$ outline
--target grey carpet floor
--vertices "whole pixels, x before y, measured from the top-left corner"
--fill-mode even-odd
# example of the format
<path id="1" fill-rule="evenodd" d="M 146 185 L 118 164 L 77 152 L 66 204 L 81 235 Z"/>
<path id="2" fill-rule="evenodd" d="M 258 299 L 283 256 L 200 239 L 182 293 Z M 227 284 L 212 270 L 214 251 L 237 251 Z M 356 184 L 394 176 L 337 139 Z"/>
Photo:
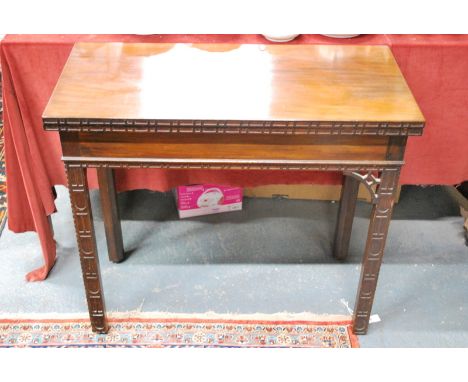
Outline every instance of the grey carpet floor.
<path id="1" fill-rule="evenodd" d="M 213 311 L 219 313 L 247 313 L 304 312 L 336 314 L 349 314 L 346 305 L 353 307 L 371 206 L 363 202 L 358 202 L 349 258 L 345 263 L 336 262 L 330 255 L 338 203 L 290 200 L 245 199 L 243 211 L 179 220 L 172 195 L 141 190 L 119 194 L 125 247 L 129 258 L 121 264 L 112 264 L 107 259 L 103 224 L 97 191 L 91 193 L 107 307 L 108 311 L 162 311 L 188 313 Z M 404 187 L 391 226 L 373 311 L 382 321 L 371 324 L 368 335 L 359 337 L 362 347 L 468 347 L 468 249 L 464 242 L 462 222 L 458 208 L 442 187 Z M 0 313 L 55 312 L 69 313 L 87 312 L 67 190 L 58 186 L 57 213 L 52 217 L 58 248 L 58 260 L 48 279 L 44 282 L 28 283 L 23 279 L 26 273 L 42 264 L 38 240 L 34 233 L 14 234 L 6 228 L 0 239 Z"/>

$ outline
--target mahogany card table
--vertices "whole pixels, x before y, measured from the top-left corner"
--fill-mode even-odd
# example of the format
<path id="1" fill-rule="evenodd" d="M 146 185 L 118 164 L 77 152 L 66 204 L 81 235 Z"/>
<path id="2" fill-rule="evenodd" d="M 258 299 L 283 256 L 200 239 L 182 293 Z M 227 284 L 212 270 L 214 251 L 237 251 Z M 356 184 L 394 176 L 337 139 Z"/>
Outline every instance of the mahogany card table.
<path id="1" fill-rule="evenodd" d="M 408 136 L 423 134 L 424 118 L 387 46 L 287 45 L 76 43 L 43 114 L 43 125 L 46 130 L 59 131 L 66 170 L 81 264 L 92 329 L 103 334 L 108 331 L 86 172 L 87 167 L 97 168 L 109 256 L 116 263 L 125 258 L 117 204 L 113 170 L 117 168 L 135 168 L 271 170 L 301 170 L 338 171 L 345 174 L 334 242 L 334 256 L 343 261 L 347 255 L 359 183 L 363 183 L 371 193 L 373 203 L 353 318 L 353 332 L 364 335 L 367 330 L 405 149 Z"/>

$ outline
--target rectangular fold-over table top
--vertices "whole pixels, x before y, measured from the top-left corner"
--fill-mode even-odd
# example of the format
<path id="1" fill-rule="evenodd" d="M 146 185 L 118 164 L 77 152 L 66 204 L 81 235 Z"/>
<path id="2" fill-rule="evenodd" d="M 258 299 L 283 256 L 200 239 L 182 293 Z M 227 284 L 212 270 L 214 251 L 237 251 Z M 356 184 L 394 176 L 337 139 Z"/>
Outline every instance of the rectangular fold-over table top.
<path id="1" fill-rule="evenodd" d="M 84 127 L 152 129 L 159 131 L 186 128 L 198 133 L 214 128 L 234 132 L 240 132 L 251 129 L 260 132 L 264 129 L 284 131 L 288 129 L 293 133 L 309 133 L 313 130 L 336 128 L 337 133 L 360 127 L 363 134 L 396 135 L 420 135 L 424 124 L 424 118 L 388 46 L 217 44 L 120 43 L 76 43 L 64 68 L 43 115 L 44 126 L 48 130 L 71 130 Z"/>

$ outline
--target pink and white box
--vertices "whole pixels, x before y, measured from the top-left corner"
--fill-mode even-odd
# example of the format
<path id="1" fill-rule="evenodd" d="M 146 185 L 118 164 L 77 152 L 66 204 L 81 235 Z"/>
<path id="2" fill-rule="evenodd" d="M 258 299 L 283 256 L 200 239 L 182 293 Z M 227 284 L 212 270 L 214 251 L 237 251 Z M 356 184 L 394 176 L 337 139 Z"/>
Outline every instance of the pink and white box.
<path id="1" fill-rule="evenodd" d="M 233 211 L 242 210 L 242 188 L 207 184 L 198 185 L 180 186 L 175 189 L 177 206 L 180 218 L 184 218 Z"/>

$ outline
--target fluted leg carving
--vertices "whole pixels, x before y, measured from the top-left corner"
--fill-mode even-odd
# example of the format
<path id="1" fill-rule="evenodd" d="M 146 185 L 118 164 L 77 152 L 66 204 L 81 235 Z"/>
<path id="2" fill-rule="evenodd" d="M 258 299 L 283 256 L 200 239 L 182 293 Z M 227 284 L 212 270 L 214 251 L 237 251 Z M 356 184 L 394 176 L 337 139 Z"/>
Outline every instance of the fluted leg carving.
<path id="1" fill-rule="evenodd" d="M 392 213 L 397 188 L 400 169 L 397 168 L 383 170 L 380 177 L 370 221 L 369 229 L 361 271 L 359 286 L 356 301 L 353 320 L 353 332 L 356 334 L 366 334 L 368 327 L 370 317 L 380 268 L 382 261 L 387 235 Z"/>
<path id="2" fill-rule="evenodd" d="M 103 333 L 107 333 L 108 329 L 106 318 L 104 301 L 99 266 L 90 200 L 85 168 L 77 166 L 67 165 L 67 171 L 68 183 L 76 233 L 81 265 L 92 329 L 94 332 Z"/>

